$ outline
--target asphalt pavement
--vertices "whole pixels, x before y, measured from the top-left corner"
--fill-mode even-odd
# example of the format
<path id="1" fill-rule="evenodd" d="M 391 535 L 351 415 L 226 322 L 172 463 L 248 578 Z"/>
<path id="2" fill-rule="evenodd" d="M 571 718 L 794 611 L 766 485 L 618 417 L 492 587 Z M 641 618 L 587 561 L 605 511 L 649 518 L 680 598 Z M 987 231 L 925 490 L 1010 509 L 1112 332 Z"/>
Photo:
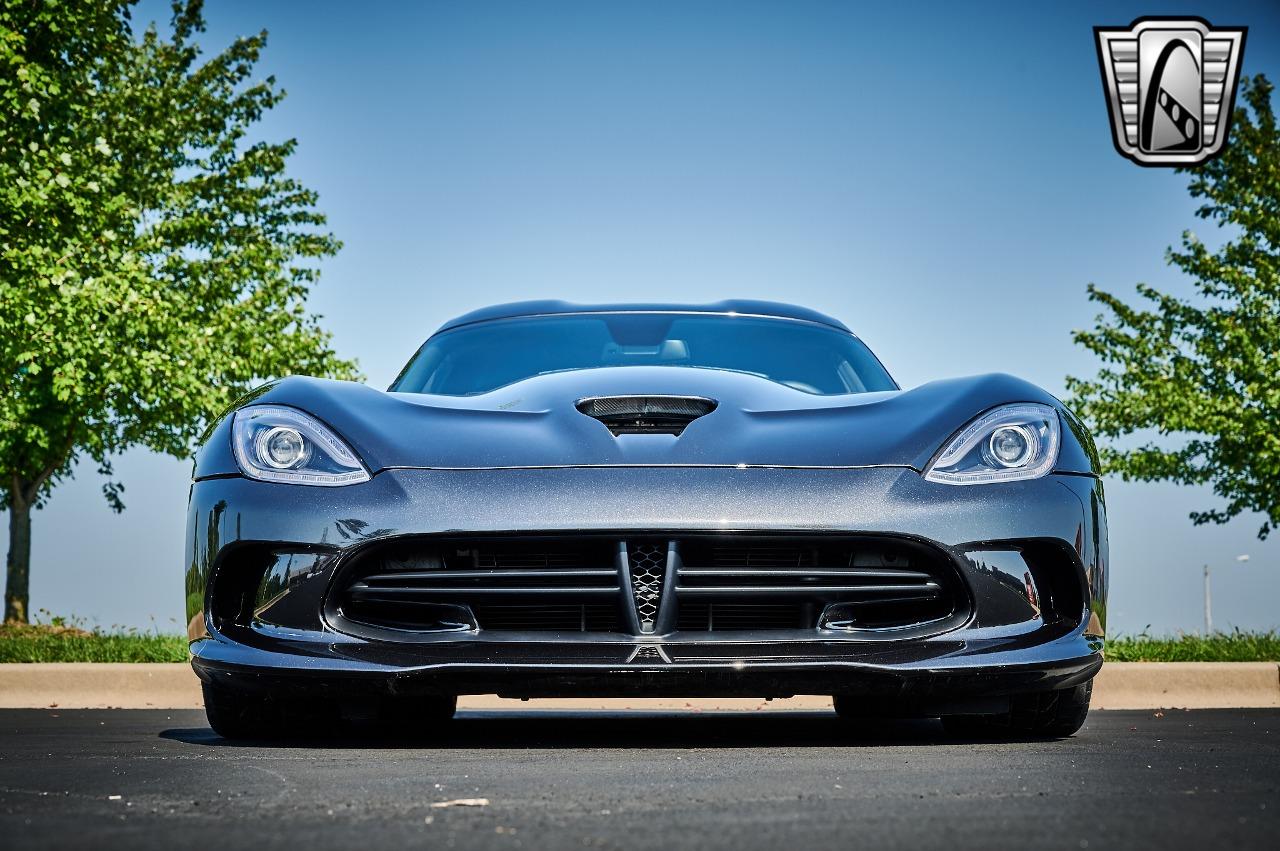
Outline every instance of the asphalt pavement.
<path id="1" fill-rule="evenodd" d="M 8 851 L 31 848 L 287 848 L 293 851 L 316 848 L 657 849 L 853 848 L 1044 849 L 1280 848 L 1280 710 L 1095 711 L 1080 734 L 1068 740 L 990 743 L 949 739 L 935 722 L 851 725 L 826 712 L 642 713 L 464 712 L 439 733 L 411 742 L 366 735 L 325 742 L 225 743 L 205 727 L 202 712 L 185 710 L 0 710 L 0 846 Z M 432 806 L 464 799 L 473 805 Z"/>

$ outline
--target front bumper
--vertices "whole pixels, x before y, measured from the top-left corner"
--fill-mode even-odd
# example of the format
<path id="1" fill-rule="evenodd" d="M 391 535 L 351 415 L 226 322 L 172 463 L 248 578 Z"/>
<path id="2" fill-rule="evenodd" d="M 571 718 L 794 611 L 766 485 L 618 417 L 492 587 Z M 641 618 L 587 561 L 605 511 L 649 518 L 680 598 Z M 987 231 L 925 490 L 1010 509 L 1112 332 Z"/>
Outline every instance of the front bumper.
<path id="1" fill-rule="evenodd" d="M 189 516 L 187 592 L 194 667 L 203 680 L 243 689 L 335 694 L 494 693 L 516 697 L 566 695 L 721 696 L 855 693 L 878 699 L 929 703 L 1067 687 L 1089 679 L 1100 665 L 1106 594 L 1106 524 L 1100 489 L 1092 477 L 1065 474 L 1005 485 L 958 487 L 928 483 L 914 470 L 899 468 L 826 469 L 614 467 L 498 470 L 389 470 L 365 484 L 334 489 L 268 484 L 231 476 L 194 483 Z M 941 633 L 902 639 L 840 636 L 819 632 L 633 635 L 592 633 L 504 636 L 480 631 L 420 643 L 367 639 L 335 629 L 322 613 L 335 565 L 367 544 L 403 535 L 483 534 L 516 532 L 654 534 L 750 532 L 892 534 L 929 542 L 955 557 L 972 599 L 968 619 Z M 299 583 L 285 617 L 222 628 L 206 609 L 215 576 L 241 554 L 256 548 L 330 554 L 325 566 Z M 1050 545 L 1063 554 L 1050 568 L 1081 589 L 1079 614 L 1046 622 L 1029 599 L 1016 600 L 996 561 L 980 555 Z"/>

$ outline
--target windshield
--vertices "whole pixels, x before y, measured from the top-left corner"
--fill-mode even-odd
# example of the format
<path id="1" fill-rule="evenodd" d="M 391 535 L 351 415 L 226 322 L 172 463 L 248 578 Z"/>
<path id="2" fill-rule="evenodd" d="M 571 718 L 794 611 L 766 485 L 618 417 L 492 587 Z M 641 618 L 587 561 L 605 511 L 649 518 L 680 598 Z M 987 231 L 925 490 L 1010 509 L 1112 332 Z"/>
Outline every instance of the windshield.
<path id="1" fill-rule="evenodd" d="M 391 387 L 392 391 L 460 396 L 480 394 L 538 375 L 573 370 L 628 366 L 658 366 L 715 369 L 756 375 L 810 394 L 835 395 L 898 389 L 890 377 L 864 344 L 850 334 L 817 323 L 784 319 L 707 314 L 639 313 L 532 316 L 482 322 L 440 333 L 426 342 Z"/>

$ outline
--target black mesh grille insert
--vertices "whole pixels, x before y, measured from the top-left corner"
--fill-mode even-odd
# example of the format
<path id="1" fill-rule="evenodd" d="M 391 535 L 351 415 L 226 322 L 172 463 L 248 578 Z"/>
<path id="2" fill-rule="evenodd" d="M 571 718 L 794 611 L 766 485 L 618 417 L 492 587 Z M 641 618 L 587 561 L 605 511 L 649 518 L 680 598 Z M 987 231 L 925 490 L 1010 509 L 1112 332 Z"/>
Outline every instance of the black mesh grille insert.
<path id="1" fill-rule="evenodd" d="M 616 396 L 581 399 L 576 405 L 579 411 L 604 423 L 615 436 L 626 434 L 665 434 L 680 435 L 690 422 L 713 411 L 718 404 L 712 400 L 696 397 L 662 396 Z"/>
<path id="2" fill-rule="evenodd" d="M 819 559 L 819 547 L 794 544 L 753 544 L 749 543 L 735 544 L 721 544 L 701 546 L 694 542 L 687 557 L 695 563 L 709 566 L 740 567 L 792 567 L 815 566 Z M 842 552 L 836 558 L 847 560 L 848 555 Z"/>
<path id="3" fill-rule="evenodd" d="M 713 603 L 706 601 L 691 601 L 680 605 L 677 621 L 677 629 L 688 631 L 710 631 L 776 629 L 812 629 L 816 624 L 816 612 L 812 607 L 794 603 Z"/>
<path id="4" fill-rule="evenodd" d="M 617 603 L 600 604 L 544 605 L 477 605 L 472 607 L 481 629 L 505 631 L 593 631 L 616 632 L 621 627 Z"/>
<path id="5" fill-rule="evenodd" d="M 581 548 L 569 547 L 551 547 L 532 544 L 526 547 L 509 545 L 501 546 L 491 544 L 459 549 L 455 555 L 470 561 L 477 568 L 538 568 L 571 567 L 581 564 L 585 553 Z M 609 553 L 596 553 L 594 560 L 611 557 Z"/>
<path id="6" fill-rule="evenodd" d="M 628 556 L 634 602 L 642 632 L 652 632 L 657 621 L 665 576 L 667 556 L 665 545 L 653 543 L 633 543 L 628 548 Z"/>

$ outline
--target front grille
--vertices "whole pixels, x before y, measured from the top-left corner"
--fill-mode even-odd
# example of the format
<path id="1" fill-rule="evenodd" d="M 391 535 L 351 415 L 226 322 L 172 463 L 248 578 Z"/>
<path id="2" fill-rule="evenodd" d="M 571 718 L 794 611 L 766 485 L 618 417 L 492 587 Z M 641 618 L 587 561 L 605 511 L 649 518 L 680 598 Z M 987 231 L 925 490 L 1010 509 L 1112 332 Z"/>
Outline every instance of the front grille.
<path id="1" fill-rule="evenodd" d="M 324 610 L 333 623 L 353 634 L 401 640 L 443 632 L 556 632 L 655 634 L 766 631 L 860 634 L 893 629 L 895 635 L 924 635 L 963 621 L 969 610 L 968 595 L 956 569 L 944 552 L 920 543 L 884 536 L 765 535 L 696 534 L 630 539 L 620 536 L 532 536 L 483 539 L 410 538 L 371 545 L 340 566 Z"/>
<path id="2" fill-rule="evenodd" d="M 953 567 L 930 549 L 904 540 L 859 538 L 844 540 L 817 537 L 784 539 L 718 538 L 692 539 L 681 542 L 676 592 L 680 608 L 677 622 L 681 629 L 698 630 L 823 628 L 850 631 L 908 627 L 937 622 L 959 611 L 963 599 Z"/>
<path id="3" fill-rule="evenodd" d="M 408 632 L 436 632 L 462 628 L 499 631 L 615 631 L 620 628 L 619 607 L 620 589 L 616 542 L 606 540 L 538 539 L 511 539 L 487 541 L 426 540 L 397 542 L 367 550 L 343 572 L 341 590 L 331 600 L 330 615 L 352 626 Z"/>

